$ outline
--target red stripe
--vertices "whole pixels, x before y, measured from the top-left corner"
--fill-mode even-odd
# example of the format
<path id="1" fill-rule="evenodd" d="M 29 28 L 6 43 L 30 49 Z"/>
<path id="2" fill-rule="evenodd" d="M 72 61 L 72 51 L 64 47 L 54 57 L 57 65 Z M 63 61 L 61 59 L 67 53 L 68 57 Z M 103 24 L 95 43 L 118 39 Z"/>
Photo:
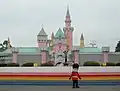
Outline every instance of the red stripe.
<path id="1" fill-rule="evenodd" d="M 18 73 L 0 73 L 0 75 L 44 75 L 42 76 L 47 75 L 70 75 L 70 73 L 65 73 L 61 72 L 57 73 L 58 72 L 53 73 L 43 72 L 22 72 Z M 120 75 L 120 72 L 81 72 L 78 74 L 83 75 Z"/>
<path id="2" fill-rule="evenodd" d="M 6 77 L 13 76 L 11 77 L 16 76 L 26 76 L 33 77 L 31 76 L 40 77 L 66 77 L 70 76 L 70 73 L 66 73 L 62 72 L 56 73 L 58 72 L 54 73 L 42 72 L 23 72 L 21 73 L 0 73 L 0 76 L 4 76 L 4 77 L 8 76 Z M 87 76 L 93 76 L 91 77 L 100 76 L 118 76 L 116 77 L 120 76 L 120 72 L 80 72 L 79 74 L 82 76 L 86 77 Z"/>
<path id="3" fill-rule="evenodd" d="M 12 74 L 10 73 L 15 74 L 20 74 L 18 73 L 22 74 L 21 73 L 34 74 L 67 74 L 71 72 L 0 72 L 0 74 Z M 120 74 L 120 72 L 80 72 L 78 73 L 85 74 L 91 74 L 89 73 L 94 74 Z"/>

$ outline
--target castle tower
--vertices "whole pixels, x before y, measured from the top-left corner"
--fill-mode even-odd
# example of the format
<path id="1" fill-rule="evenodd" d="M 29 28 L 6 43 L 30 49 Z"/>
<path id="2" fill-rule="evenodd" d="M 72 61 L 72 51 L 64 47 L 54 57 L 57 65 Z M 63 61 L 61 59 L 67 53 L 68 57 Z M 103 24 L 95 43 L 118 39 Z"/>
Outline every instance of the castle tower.
<path id="1" fill-rule="evenodd" d="M 69 51 L 72 47 L 73 45 L 73 32 L 74 28 L 72 27 L 71 26 L 71 21 L 70 16 L 69 7 L 67 7 L 66 17 L 65 22 L 65 27 L 63 28 L 65 36 L 66 36 L 68 47 Z"/>
<path id="2" fill-rule="evenodd" d="M 84 43 L 84 39 L 83 34 L 81 34 L 80 43 L 80 48 L 84 48 L 85 47 Z"/>
<path id="3" fill-rule="evenodd" d="M 45 32 L 43 26 L 42 28 L 38 35 L 37 36 L 38 47 L 46 47 L 47 45 L 48 36 Z"/>

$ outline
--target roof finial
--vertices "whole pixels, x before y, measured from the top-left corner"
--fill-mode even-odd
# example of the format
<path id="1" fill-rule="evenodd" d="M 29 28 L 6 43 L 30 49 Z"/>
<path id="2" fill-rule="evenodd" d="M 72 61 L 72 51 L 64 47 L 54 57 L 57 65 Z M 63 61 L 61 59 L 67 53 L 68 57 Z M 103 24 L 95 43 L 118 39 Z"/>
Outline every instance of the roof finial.
<path id="1" fill-rule="evenodd" d="M 43 23 L 41 27 L 43 28 L 44 27 Z"/>

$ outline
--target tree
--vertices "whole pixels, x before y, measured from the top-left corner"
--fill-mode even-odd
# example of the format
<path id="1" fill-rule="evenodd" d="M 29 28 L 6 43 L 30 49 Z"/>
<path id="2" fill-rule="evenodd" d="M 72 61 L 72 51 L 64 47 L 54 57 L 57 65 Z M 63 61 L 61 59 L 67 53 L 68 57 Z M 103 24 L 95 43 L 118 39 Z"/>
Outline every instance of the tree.
<path id="1" fill-rule="evenodd" d="M 120 52 L 120 41 L 118 41 L 115 51 L 116 52 Z"/>
<path id="2" fill-rule="evenodd" d="M 6 39 L 4 42 L 0 44 L 0 52 L 2 52 L 6 50 L 7 48 L 8 50 L 8 41 Z M 10 47 L 12 47 L 11 44 Z"/>
<path id="3" fill-rule="evenodd" d="M 4 47 L 3 44 L 0 44 L 0 52 L 3 52 L 4 51 Z"/>
<path id="4" fill-rule="evenodd" d="M 7 48 L 8 46 L 8 41 L 6 39 L 3 43 L 4 47 Z"/>

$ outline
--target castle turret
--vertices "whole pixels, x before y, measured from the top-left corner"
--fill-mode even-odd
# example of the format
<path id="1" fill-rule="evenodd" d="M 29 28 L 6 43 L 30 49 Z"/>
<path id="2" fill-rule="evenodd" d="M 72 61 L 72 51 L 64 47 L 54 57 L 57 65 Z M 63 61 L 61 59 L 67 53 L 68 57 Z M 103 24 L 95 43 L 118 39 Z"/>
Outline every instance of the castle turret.
<path id="1" fill-rule="evenodd" d="M 8 43 L 7 48 L 10 49 L 11 48 L 10 39 L 9 37 L 8 39 Z"/>
<path id="2" fill-rule="evenodd" d="M 53 43 L 54 45 L 53 41 L 54 37 L 54 33 L 52 32 L 50 43 L 50 45 L 53 49 Z"/>
<path id="3" fill-rule="evenodd" d="M 85 47 L 84 43 L 84 39 L 83 34 L 81 34 L 80 43 L 80 48 L 84 48 Z"/>
<path id="4" fill-rule="evenodd" d="M 45 32 L 43 28 L 42 26 L 42 28 L 38 35 L 37 36 L 38 47 L 46 47 L 47 45 L 48 36 Z"/>
<path id="5" fill-rule="evenodd" d="M 65 22 L 65 27 L 63 28 L 65 36 L 66 36 L 67 40 L 67 44 L 70 44 L 68 45 L 69 49 L 71 49 L 73 45 L 73 32 L 74 28 L 72 27 L 71 26 L 71 21 L 70 16 L 69 7 L 67 7 L 66 17 Z"/>

